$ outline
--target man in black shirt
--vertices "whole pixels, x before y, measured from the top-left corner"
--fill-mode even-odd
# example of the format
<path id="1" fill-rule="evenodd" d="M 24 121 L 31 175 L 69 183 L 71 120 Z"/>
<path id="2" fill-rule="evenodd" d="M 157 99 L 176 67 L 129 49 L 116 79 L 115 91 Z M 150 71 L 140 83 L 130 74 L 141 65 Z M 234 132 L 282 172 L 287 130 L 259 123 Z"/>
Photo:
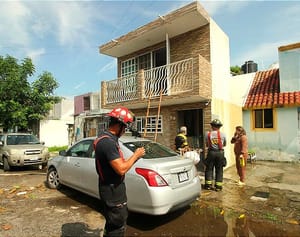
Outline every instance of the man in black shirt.
<path id="1" fill-rule="evenodd" d="M 110 120 L 108 130 L 103 132 L 95 141 L 94 143 L 96 162 L 96 168 L 99 179 L 99 192 L 101 200 L 104 202 L 104 214 L 106 221 L 104 235 L 105 237 L 114 236 L 124 236 L 128 214 L 127 204 L 126 187 L 124 181 L 125 174 L 132 166 L 135 162 L 145 154 L 145 150 L 143 147 L 137 149 L 129 159 L 125 160 L 118 144 L 118 140 L 125 132 L 125 128 L 131 125 L 134 120 L 134 116 L 126 107 L 119 107 L 112 110 L 108 115 Z"/>

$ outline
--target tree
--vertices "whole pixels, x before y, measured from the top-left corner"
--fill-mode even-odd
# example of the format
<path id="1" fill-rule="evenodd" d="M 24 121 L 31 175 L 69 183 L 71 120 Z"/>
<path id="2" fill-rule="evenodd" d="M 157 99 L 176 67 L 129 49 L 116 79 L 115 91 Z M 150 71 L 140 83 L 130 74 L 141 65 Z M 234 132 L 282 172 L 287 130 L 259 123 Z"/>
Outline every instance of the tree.
<path id="1" fill-rule="evenodd" d="M 53 104 L 59 102 L 60 98 L 53 95 L 54 91 L 59 85 L 50 72 L 44 72 L 38 76 L 38 79 L 30 84 L 27 79 L 35 74 L 35 68 L 30 58 L 26 58 L 19 64 L 16 58 L 9 56 L 4 57 L 0 56 L 0 122 L 4 130 L 19 128 L 19 130 L 28 129 L 32 129 L 32 126 L 37 123 L 47 115 Z"/>
<path id="2" fill-rule="evenodd" d="M 232 75 L 239 75 L 243 73 L 241 69 L 241 67 L 240 67 L 236 65 L 237 66 L 231 66 L 230 69 Z"/>

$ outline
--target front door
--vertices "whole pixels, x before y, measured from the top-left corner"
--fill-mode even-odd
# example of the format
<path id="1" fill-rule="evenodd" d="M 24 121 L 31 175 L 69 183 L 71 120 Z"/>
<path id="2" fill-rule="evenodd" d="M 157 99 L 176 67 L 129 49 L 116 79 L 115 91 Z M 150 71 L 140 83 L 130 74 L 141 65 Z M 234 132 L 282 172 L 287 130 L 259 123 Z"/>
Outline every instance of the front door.
<path id="1" fill-rule="evenodd" d="M 203 110 L 201 109 L 191 109 L 193 110 L 188 110 L 178 111 L 178 128 L 181 126 L 186 126 L 187 128 L 187 136 L 189 144 L 190 147 L 194 149 L 199 149 L 199 148 L 203 149 L 204 145 L 204 141 L 203 134 L 204 134 L 203 129 L 204 125 L 203 120 Z"/>

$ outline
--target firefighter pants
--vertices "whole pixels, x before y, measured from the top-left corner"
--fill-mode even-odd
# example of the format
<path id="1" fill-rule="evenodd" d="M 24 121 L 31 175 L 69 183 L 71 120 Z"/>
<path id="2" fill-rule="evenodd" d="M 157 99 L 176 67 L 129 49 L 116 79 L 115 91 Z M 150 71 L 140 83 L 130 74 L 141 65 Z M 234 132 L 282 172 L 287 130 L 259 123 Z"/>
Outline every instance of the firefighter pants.
<path id="1" fill-rule="evenodd" d="M 99 191 L 100 197 L 103 202 L 104 206 L 104 211 L 103 213 L 106 220 L 104 234 L 105 237 L 122 237 L 125 235 L 127 216 L 128 218 L 127 200 L 125 183 L 123 182 L 118 185 L 111 184 L 107 185 L 103 185 L 99 184 Z"/>
<path id="2" fill-rule="evenodd" d="M 212 187 L 213 180 L 214 176 L 214 170 L 215 172 L 215 188 L 217 188 L 222 189 L 223 181 L 223 177 L 224 157 L 224 152 L 222 151 L 217 151 L 209 150 L 205 162 L 206 166 L 205 173 L 205 186 L 209 188 Z"/>

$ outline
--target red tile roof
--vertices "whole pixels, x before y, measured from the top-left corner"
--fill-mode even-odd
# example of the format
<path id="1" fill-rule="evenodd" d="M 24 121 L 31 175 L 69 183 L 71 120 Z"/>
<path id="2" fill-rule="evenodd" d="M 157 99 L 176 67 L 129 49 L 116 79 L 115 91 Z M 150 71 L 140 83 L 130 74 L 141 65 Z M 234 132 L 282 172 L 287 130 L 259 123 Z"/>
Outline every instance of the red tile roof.
<path id="1" fill-rule="evenodd" d="M 256 108 L 264 108 L 268 107 L 270 108 L 274 107 L 291 106 L 300 106 L 300 91 L 294 92 L 280 92 L 280 88 L 279 69 L 270 69 L 272 70 L 262 71 L 256 72 L 255 76 L 253 80 L 252 84 L 243 108 L 245 109 Z"/>

